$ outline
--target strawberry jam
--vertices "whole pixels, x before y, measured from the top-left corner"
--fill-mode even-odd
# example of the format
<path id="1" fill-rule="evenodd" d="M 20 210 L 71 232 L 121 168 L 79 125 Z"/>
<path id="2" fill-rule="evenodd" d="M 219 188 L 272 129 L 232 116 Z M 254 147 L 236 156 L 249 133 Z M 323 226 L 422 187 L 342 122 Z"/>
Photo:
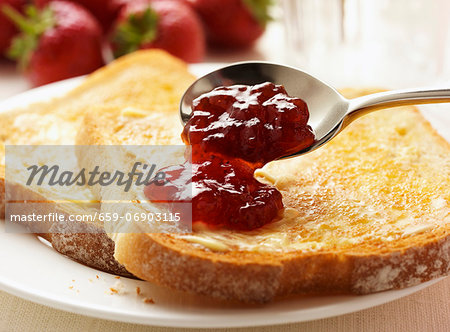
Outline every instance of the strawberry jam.
<path id="1" fill-rule="evenodd" d="M 314 142 L 314 134 L 307 124 L 309 115 L 306 103 L 298 98 L 289 97 L 283 87 L 272 83 L 264 83 L 253 86 L 238 85 L 217 88 L 195 99 L 192 106 L 193 112 L 182 133 L 182 140 L 191 147 L 188 150 L 190 158 L 182 165 L 168 167 L 159 171 L 166 174 L 164 185 L 147 185 L 144 192 L 147 198 L 155 202 L 172 202 L 188 200 L 192 202 L 192 224 L 201 223 L 216 227 L 223 227 L 241 230 L 252 230 L 273 221 L 283 208 L 282 195 L 275 187 L 261 183 L 253 177 L 254 170 L 268 162 L 293 153 L 309 146 Z M 187 195 L 188 187 L 193 189 Z"/>
<path id="2" fill-rule="evenodd" d="M 153 201 L 170 201 L 174 202 L 185 201 L 191 192 L 185 188 L 192 188 L 192 222 L 202 222 L 214 226 L 222 226 L 234 229 L 247 230 L 257 228 L 273 220 L 283 207 L 281 193 L 274 187 L 258 182 L 253 176 L 254 168 L 238 159 L 225 158 L 219 155 L 211 155 L 209 160 L 197 161 L 190 165 L 188 161 L 184 165 L 172 166 L 159 171 L 166 174 L 167 184 L 161 187 L 150 185 L 145 188 L 145 195 Z M 173 204 L 172 211 L 183 214 L 183 204 Z"/>
<path id="3" fill-rule="evenodd" d="M 191 118 L 185 125 L 182 135 L 183 141 L 187 144 L 199 147 L 198 151 L 218 153 L 229 157 L 240 158 L 256 165 L 261 166 L 268 162 L 301 150 L 311 145 L 315 139 L 311 129 L 307 124 L 309 116 L 307 105 L 303 100 L 288 96 L 283 86 L 265 83 L 254 86 L 237 85 L 226 87 L 220 87 L 202 95 L 193 101 Z"/>

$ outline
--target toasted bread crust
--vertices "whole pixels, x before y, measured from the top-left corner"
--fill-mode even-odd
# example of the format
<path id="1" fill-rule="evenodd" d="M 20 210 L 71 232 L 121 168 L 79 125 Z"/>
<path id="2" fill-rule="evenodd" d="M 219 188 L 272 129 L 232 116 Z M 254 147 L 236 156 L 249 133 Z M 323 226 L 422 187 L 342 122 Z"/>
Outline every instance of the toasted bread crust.
<path id="1" fill-rule="evenodd" d="M 116 259 L 123 261 L 128 268 L 149 281 L 175 289 L 221 298 L 245 301 L 265 302 L 271 300 L 277 293 L 283 269 L 281 263 L 264 256 L 264 262 L 247 258 L 244 253 L 240 258 L 221 257 L 217 254 L 193 250 L 167 235 L 160 236 L 145 234 L 127 234 L 127 236 L 120 236 L 116 241 L 116 247 L 121 249 L 115 253 Z"/>
<path id="2" fill-rule="evenodd" d="M 113 241 L 103 232 L 99 232 L 95 233 L 74 233 L 66 234 L 54 233 L 48 234 L 47 239 L 52 244 L 53 248 L 62 254 L 67 256 L 80 263 L 99 270 L 125 277 L 135 278 L 135 276 L 126 270 L 124 266 L 116 261 L 113 256 L 115 246 Z"/>
<path id="3" fill-rule="evenodd" d="M 116 241 L 116 259 L 125 265 L 127 269 L 140 278 L 171 288 L 229 300 L 262 303 L 270 301 L 277 297 L 303 293 L 323 294 L 344 293 L 364 294 L 407 287 L 441 276 L 447 275 L 450 271 L 450 236 L 447 231 L 431 236 L 426 242 L 403 249 L 382 254 L 378 253 L 367 254 L 324 252 L 292 255 L 288 254 L 280 255 L 263 254 L 243 252 L 217 253 L 192 247 L 189 243 L 184 243 L 167 235 L 145 234 L 135 234 L 119 237 Z"/>
<path id="4" fill-rule="evenodd" d="M 4 174 L 2 178 L 0 178 L 0 219 L 4 219 L 5 217 L 5 187 Z"/>

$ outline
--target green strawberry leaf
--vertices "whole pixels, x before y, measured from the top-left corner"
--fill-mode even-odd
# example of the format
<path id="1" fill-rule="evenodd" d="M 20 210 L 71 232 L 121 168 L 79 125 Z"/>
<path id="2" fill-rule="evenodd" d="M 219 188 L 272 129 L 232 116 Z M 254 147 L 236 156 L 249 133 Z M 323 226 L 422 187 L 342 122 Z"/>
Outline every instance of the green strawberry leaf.
<path id="1" fill-rule="evenodd" d="M 157 34 L 157 30 L 158 16 L 156 12 L 149 7 L 144 12 L 130 15 L 126 20 L 118 25 L 112 37 L 112 41 L 115 46 L 114 55 L 116 58 L 137 50 L 143 45 L 149 43 L 155 39 Z"/>
<path id="2" fill-rule="evenodd" d="M 20 69 L 24 70 L 28 65 L 32 55 L 38 46 L 41 35 L 49 29 L 53 28 L 56 24 L 53 11 L 49 7 L 39 10 L 34 6 L 30 5 L 25 8 L 25 16 L 24 16 L 9 5 L 5 5 L 1 7 L 2 12 L 16 25 L 21 32 L 18 36 L 14 38 L 7 54 L 12 60 L 18 60 L 18 64 Z"/>
<path id="3" fill-rule="evenodd" d="M 33 50 L 37 48 L 37 40 L 33 35 L 26 34 L 19 38 L 14 38 L 10 47 L 7 53 L 8 57 L 14 60 L 18 60 L 18 65 L 21 70 L 25 70 L 31 58 Z"/>
<path id="4" fill-rule="evenodd" d="M 273 0 L 243 0 L 244 4 L 250 9 L 250 11 L 258 22 L 264 27 L 265 27 L 268 22 L 273 20 L 269 13 L 269 9 L 273 4 Z"/>

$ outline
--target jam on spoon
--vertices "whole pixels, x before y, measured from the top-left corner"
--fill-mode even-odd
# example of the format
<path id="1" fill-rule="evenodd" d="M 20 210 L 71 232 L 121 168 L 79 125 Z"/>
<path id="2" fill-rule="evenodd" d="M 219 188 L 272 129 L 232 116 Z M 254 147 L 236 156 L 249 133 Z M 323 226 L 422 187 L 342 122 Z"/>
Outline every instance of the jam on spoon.
<path id="1" fill-rule="evenodd" d="M 283 86 L 267 82 L 256 86 L 237 85 L 217 88 L 202 95 L 193 101 L 192 108 L 193 112 L 182 133 L 182 139 L 189 147 L 190 157 L 183 165 L 173 166 L 160 170 L 166 174 L 165 185 L 147 185 L 144 191 L 147 198 L 151 201 L 184 201 L 188 198 L 192 203 L 192 223 L 205 223 L 210 226 L 244 230 L 251 230 L 262 226 L 272 221 L 283 208 L 282 195 L 275 187 L 261 183 L 253 177 L 254 170 L 271 161 L 298 151 L 314 143 L 314 135 L 311 128 L 307 125 L 309 114 L 306 103 L 301 99 L 288 96 Z M 190 185 L 192 189 L 191 197 L 186 197 L 186 190 Z"/>
<path id="2" fill-rule="evenodd" d="M 187 145 L 198 146 L 197 150 L 203 153 L 217 153 L 229 157 L 242 159 L 259 166 L 271 161 L 298 151 L 311 145 L 314 141 L 314 136 L 311 129 L 307 124 L 309 116 L 307 105 L 302 99 L 289 97 L 283 86 L 270 83 L 265 83 L 254 86 L 237 85 L 226 87 L 220 87 L 202 95 L 193 101 L 192 110 L 192 116 L 186 124 L 182 133 L 182 139 Z"/>

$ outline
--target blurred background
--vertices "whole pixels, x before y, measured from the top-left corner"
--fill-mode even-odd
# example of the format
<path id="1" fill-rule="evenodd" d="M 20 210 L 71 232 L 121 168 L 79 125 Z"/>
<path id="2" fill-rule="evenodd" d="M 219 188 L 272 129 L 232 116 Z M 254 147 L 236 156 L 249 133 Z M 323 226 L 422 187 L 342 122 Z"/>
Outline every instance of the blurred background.
<path id="1" fill-rule="evenodd" d="M 314 0 L 283 0 L 283 13 L 287 53 L 286 61 L 294 65 L 303 67 L 338 86 L 343 85 L 375 85 L 395 87 L 431 84 L 449 78 L 449 42 L 450 2 L 446 0 L 379 0 L 375 1 L 357 0 L 330 0 L 326 1 Z"/>
<path id="2" fill-rule="evenodd" d="M 140 48 L 165 48 L 173 54 L 193 63 L 224 63 L 247 60 L 266 60 L 290 64 L 306 71 L 337 87 L 358 86 L 375 86 L 389 88 L 413 87 L 427 85 L 442 85 L 450 82 L 450 1 L 446 0 L 206 0 L 79 0 L 70 1 L 87 12 L 98 24 L 99 43 L 103 59 L 92 68 L 77 67 L 76 59 L 87 56 L 83 53 L 72 60 L 54 58 L 47 67 L 63 61 L 75 61 L 70 65 L 80 68 L 79 72 L 64 72 L 69 63 L 58 64 L 56 75 L 40 70 L 44 65 L 34 60 L 38 56 L 47 33 L 43 27 L 35 34 L 34 50 L 28 55 L 26 65 L 18 69 L 16 64 L 20 57 L 13 61 L 8 51 L 4 50 L 0 65 L 0 100 L 29 88 L 72 76 L 85 74 L 118 56 Z M 0 15 L 0 39 L 20 37 L 24 30 L 19 21 L 3 10 Z M 26 7 L 31 4 L 41 10 L 54 6 L 51 1 L 0 0 L 0 9 L 6 5 L 14 7 L 17 13 L 30 20 Z M 177 29 L 184 31 L 178 37 L 176 28 L 164 24 L 166 16 L 187 22 L 193 19 L 193 24 Z M 133 19 L 142 16 L 139 27 L 144 23 L 154 30 L 148 40 L 148 31 L 136 31 Z M 69 20 L 55 11 L 50 29 Z M 175 36 L 176 47 L 160 38 L 168 34 Z M 9 29 L 13 20 L 16 26 L 9 37 L 5 37 L 6 25 Z M 184 43 L 176 40 L 189 40 L 184 47 L 177 47 Z M 109 16 L 105 18 L 106 9 L 111 7 Z M 75 17 L 83 17 L 73 9 Z M 139 42 L 129 44 L 138 37 Z M 57 52 L 44 50 L 52 55 Z"/>

